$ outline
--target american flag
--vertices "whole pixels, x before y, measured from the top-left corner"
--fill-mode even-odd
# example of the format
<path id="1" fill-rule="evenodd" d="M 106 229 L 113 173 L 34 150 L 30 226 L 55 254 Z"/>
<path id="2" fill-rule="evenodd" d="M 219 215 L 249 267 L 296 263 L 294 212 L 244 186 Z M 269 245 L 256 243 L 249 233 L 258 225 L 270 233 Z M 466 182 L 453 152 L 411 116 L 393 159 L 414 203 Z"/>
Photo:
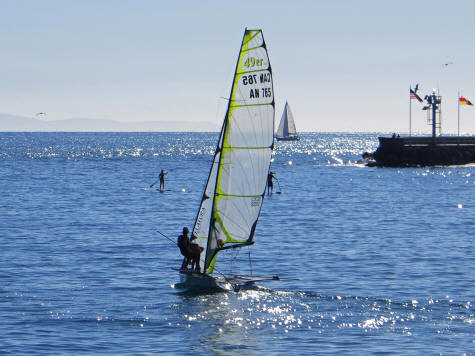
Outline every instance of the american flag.
<path id="1" fill-rule="evenodd" d="M 416 99 L 420 102 L 423 102 L 423 99 L 419 97 L 415 91 L 411 88 L 410 89 L 410 99 Z"/>

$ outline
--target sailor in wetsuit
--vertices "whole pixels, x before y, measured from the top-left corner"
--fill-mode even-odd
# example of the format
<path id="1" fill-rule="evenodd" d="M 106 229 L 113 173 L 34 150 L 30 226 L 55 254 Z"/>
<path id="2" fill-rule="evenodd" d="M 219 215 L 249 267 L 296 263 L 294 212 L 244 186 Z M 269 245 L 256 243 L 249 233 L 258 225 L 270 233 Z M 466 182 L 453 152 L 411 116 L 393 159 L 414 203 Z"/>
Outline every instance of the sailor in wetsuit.
<path id="1" fill-rule="evenodd" d="M 275 177 L 275 176 L 273 172 L 269 172 L 267 178 L 267 194 L 270 195 L 273 193 L 273 180 L 278 178 Z"/>
<path id="2" fill-rule="evenodd" d="M 179 249 L 180 247 L 181 254 L 185 257 L 182 264 L 181 269 L 187 269 L 188 264 L 192 263 L 191 264 L 192 269 L 200 271 L 200 254 L 205 249 L 197 244 L 192 243 L 188 237 L 188 233 L 189 231 L 187 227 L 184 226 L 182 235 L 179 236 L 177 242 Z"/>
<path id="3" fill-rule="evenodd" d="M 166 172 L 162 169 L 159 175 L 160 186 L 160 190 L 165 190 L 165 175 L 168 173 Z"/>

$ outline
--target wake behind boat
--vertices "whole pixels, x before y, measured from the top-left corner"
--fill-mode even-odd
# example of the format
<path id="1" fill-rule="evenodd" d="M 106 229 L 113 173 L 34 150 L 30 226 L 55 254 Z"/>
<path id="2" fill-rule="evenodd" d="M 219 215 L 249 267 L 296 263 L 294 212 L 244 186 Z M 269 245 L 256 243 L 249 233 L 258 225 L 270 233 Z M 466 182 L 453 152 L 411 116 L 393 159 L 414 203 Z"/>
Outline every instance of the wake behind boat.
<path id="1" fill-rule="evenodd" d="M 199 259 L 202 270 L 180 269 L 180 287 L 194 289 L 199 288 L 207 290 L 238 290 L 251 287 L 256 281 L 276 279 L 273 277 L 258 277 L 235 275 L 224 275 L 214 268 L 220 251 L 240 248 L 252 245 L 259 215 L 262 207 L 273 148 L 274 116 L 274 98 L 272 74 L 265 42 L 261 30 L 245 30 L 244 35 L 239 54 L 227 110 L 209 174 L 191 236 L 192 243 L 198 244 L 202 249 Z M 220 275 L 212 274 L 217 271 Z"/>

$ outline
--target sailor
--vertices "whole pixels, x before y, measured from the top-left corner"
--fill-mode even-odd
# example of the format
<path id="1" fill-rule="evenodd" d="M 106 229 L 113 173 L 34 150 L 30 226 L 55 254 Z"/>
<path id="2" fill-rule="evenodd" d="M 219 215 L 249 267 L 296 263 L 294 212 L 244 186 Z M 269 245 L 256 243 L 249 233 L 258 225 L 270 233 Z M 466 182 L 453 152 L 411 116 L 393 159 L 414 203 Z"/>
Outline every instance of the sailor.
<path id="1" fill-rule="evenodd" d="M 168 173 L 166 172 L 162 169 L 159 175 L 160 185 L 160 190 L 164 190 L 165 188 L 165 175 Z"/>
<path id="2" fill-rule="evenodd" d="M 273 179 L 277 179 L 274 175 L 274 173 L 270 171 L 268 174 L 267 181 L 267 190 L 268 195 L 271 195 L 273 192 Z"/>
<path id="3" fill-rule="evenodd" d="M 178 238 L 177 243 L 181 253 L 185 257 L 182 264 L 181 269 L 187 269 L 189 264 L 191 263 L 191 267 L 192 269 L 200 271 L 200 254 L 205 249 L 197 244 L 191 242 L 188 236 L 189 231 L 187 227 L 183 227 L 183 233 Z"/>

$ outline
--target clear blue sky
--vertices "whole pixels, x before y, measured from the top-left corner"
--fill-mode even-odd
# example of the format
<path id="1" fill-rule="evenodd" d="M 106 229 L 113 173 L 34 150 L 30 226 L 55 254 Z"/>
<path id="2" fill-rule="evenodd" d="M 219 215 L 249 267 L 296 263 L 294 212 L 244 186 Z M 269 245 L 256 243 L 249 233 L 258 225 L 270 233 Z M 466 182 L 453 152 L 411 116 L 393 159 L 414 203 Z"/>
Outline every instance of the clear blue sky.
<path id="1" fill-rule="evenodd" d="M 225 105 L 223 98 L 227 96 L 244 27 L 263 29 L 274 73 L 277 124 L 286 99 L 295 114 L 297 129 L 308 131 L 367 131 L 408 132 L 409 86 L 419 83 L 421 96 L 438 87 L 443 98 L 443 132 L 457 132 L 457 90 L 475 103 L 475 1 L 364 1 L 304 1 L 252 0 L 236 1 L 60 0 L 0 0 L 0 112 L 33 117 L 37 112 L 44 111 L 50 120 L 78 117 L 112 119 L 123 121 L 174 120 L 222 122 Z M 413 100 L 413 128 L 424 133 L 431 132 L 420 106 Z M 462 107 L 462 131 L 475 134 L 475 107 Z"/>

